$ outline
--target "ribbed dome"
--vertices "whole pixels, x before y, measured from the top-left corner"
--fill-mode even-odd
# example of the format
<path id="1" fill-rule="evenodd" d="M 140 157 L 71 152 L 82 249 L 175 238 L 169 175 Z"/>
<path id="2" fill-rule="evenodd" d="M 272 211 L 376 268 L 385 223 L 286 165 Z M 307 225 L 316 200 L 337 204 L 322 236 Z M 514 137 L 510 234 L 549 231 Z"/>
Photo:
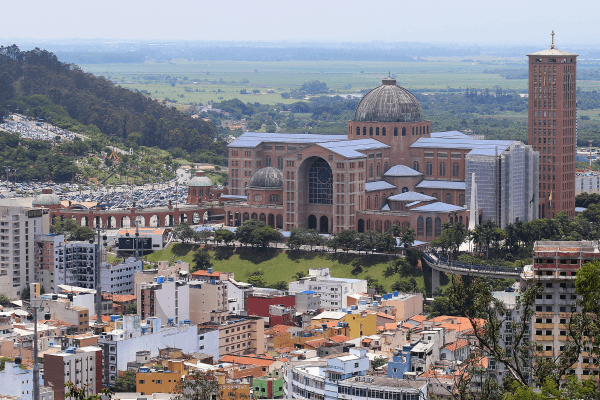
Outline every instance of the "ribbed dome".
<path id="1" fill-rule="evenodd" d="M 42 206 L 60 205 L 61 203 L 59 198 L 56 194 L 52 193 L 44 193 L 39 195 L 34 199 L 32 203 L 33 205 Z"/>
<path id="2" fill-rule="evenodd" d="M 355 114 L 354 121 L 369 122 L 418 122 L 424 119 L 423 111 L 418 101 L 412 93 L 405 89 L 396 85 L 396 79 L 388 78 L 383 80 L 382 85 L 368 92 L 362 99 L 356 109 Z"/>
<path id="3" fill-rule="evenodd" d="M 196 176 L 190 180 L 188 184 L 188 186 L 202 187 L 209 187 L 213 186 L 213 181 L 212 183 L 211 179 L 206 176 Z"/>
<path id="4" fill-rule="evenodd" d="M 266 167 L 256 171 L 250 180 L 247 188 L 258 189 L 283 189 L 283 175 L 282 171 L 276 168 L 272 167 Z"/>

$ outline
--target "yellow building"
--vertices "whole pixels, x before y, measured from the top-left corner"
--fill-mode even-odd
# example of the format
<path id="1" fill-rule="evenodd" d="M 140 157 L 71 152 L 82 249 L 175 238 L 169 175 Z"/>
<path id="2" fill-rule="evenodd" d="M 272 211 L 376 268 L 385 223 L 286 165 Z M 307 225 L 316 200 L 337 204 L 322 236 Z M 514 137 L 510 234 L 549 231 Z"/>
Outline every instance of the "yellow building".
<path id="1" fill-rule="evenodd" d="M 343 334 L 347 336 L 351 339 L 366 335 L 372 335 L 377 333 L 377 317 L 375 313 L 355 312 L 350 314 L 342 312 L 326 311 L 312 318 L 312 325 L 313 329 L 323 328 L 325 324 L 327 328 L 334 326 L 339 326 L 345 328 Z"/>
<path id="2" fill-rule="evenodd" d="M 157 369 L 145 367 L 140 368 L 140 370 L 136 375 L 136 391 L 141 393 L 142 395 L 156 393 L 175 393 L 176 386 L 182 376 L 186 374 L 185 366 L 183 360 L 169 360 L 163 363 L 163 369 Z"/>

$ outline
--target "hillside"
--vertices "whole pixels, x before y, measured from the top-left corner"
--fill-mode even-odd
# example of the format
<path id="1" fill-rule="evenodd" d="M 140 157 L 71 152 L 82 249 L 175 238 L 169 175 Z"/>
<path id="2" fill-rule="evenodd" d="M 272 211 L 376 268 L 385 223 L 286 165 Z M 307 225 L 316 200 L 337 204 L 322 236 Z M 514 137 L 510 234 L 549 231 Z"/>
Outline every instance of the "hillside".
<path id="1" fill-rule="evenodd" d="M 36 118 L 43 118 L 65 128 L 87 133 L 107 135 L 116 141 L 139 145 L 159 147 L 163 149 L 184 148 L 188 151 L 210 151 L 220 155 L 226 155 L 226 143 L 221 141 L 213 142 L 216 132 L 215 124 L 199 119 L 194 119 L 149 97 L 145 94 L 122 88 L 101 77 L 96 77 L 83 71 L 75 65 L 60 62 L 54 54 L 47 51 L 38 49 L 23 52 L 14 44 L 9 47 L 0 47 L 0 116 L 16 111 L 24 112 Z"/>

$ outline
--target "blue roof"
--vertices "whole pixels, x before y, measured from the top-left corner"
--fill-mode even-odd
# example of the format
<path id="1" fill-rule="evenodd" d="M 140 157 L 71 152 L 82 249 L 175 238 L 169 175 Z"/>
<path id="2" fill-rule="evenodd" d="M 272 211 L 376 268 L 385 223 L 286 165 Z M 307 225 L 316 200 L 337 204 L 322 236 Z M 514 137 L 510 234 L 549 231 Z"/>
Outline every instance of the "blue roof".
<path id="1" fill-rule="evenodd" d="M 264 142 L 283 143 L 320 143 L 332 141 L 346 141 L 348 140 L 346 135 L 330 135 L 308 134 L 294 134 L 274 133 L 252 132 L 245 132 L 228 145 L 228 147 L 255 147 Z"/>
<path id="2" fill-rule="evenodd" d="M 317 292 L 314 291 L 307 290 L 305 291 L 300 292 L 300 293 L 307 294 L 313 294 Z"/>
<path id="3" fill-rule="evenodd" d="M 397 201 L 412 201 L 410 202 L 419 201 L 427 201 L 436 200 L 435 198 L 427 195 L 412 191 L 408 191 L 410 192 L 406 192 L 392 196 L 389 197 L 388 200 Z"/>
<path id="4" fill-rule="evenodd" d="M 418 176 L 422 175 L 422 173 L 404 165 L 396 165 L 387 170 L 384 174 L 384 176 Z"/>
<path id="5" fill-rule="evenodd" d="M 365 191 L 372 191 L 397 188 L 393 185 L 385 181 L 375 181 L 373 182 L 369 182 L 365 183 Z"/>
<path id="6" fill-rule="evenodd" d="M 229 200 L 247 200 L 247 196 L 235 195 L 222 195 L 218 198 L 220 199 Z"/>
<path id="7" fill-rule="evenodd" d="M 587 210 L 587 208 L 583 207 L 575 207 L 575 212 L 577 213 L 581 213 Z"/>
<path id="8" fill-rule="evenodd" d="M 433 212 L 450 212 L 461 211 L 465 210 L 465 207 L 457 206 L 450 204 L 439 202 L 429 204 L 419 207 L 412 209 L 412 211 Z"/>
<path id="9" fill-rule="evenodd" d="M 363 158 L 367 155 L 358 151 L 375 150 L 389 148 L 390 146 L 373 139 L 369 138 L 367 139 L 362 139 L 342 141 L 332 142 L 318 143 L 318 145 L 331 151 L 348 158 Z"/>
<path id="10" fill-rule="evenodd" d="M 431 137 L 421 138 L 409 146 L 412 148 L 425 148 L 471 150 L 478 149 L 475 154 L 494 155 L 497 149 L 499 155 L 515 142 L 511 140 L 489 140 L 475 139 L 456 131 L 449 131 L 447 132 L 436 132 L 431 134 Z"/>
<path id="11" fill-rule="evenodd" d="M 446 181 L 428 180 L 424 180 L 417 184 L 415 188 L 424 189 L 422 188 L 433 189 L 453 189 L 466 190 L 466 183 L 463 181 Z"/>

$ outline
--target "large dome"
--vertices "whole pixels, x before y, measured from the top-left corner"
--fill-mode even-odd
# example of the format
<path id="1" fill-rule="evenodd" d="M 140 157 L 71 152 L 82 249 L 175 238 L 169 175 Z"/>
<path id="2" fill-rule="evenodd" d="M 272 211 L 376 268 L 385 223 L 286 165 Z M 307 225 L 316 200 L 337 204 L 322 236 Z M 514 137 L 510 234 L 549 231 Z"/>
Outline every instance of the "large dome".
<path id="1" fill-rule="evenodd" d="M 199 187 L 212 187 L 213 185 L 213 181 L 212 183 L 211 179 L 206 176 L 195 176 L 189 181 L 188 186 Z"/>
<path id="2" fill-rule="evenodd" d="M 48 206 L 61 205 L 61 202 L 59 197 L 55 194 L 50 191 L 49 193 L 44 190 L 45 193 L 43 193 L 39 195 L 33 200 L 32 204 L 35 206 Z"/>
<path id="3" fill-rule="evenodd" d="M 396 85 L 396 79 L 388 78 L 382 81 L 382 85 L 368 92 L 362 99 L 356 109 L 355 114 L 354 121 L 367 122 L 418 122 L 424 119 L 423 111 L 418 101 L 412 93 L 405 89 Z"/>
<path id="4" fill-rule="evenodd" d="M 271 167 L 266 167 L 256 171 L 250 180 L 247 188 L 254 189 L 283 189 L 283 172 L 277 168 Z"/>

